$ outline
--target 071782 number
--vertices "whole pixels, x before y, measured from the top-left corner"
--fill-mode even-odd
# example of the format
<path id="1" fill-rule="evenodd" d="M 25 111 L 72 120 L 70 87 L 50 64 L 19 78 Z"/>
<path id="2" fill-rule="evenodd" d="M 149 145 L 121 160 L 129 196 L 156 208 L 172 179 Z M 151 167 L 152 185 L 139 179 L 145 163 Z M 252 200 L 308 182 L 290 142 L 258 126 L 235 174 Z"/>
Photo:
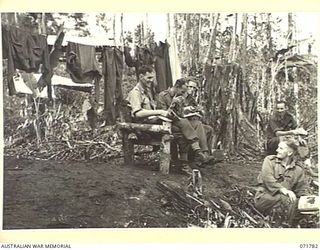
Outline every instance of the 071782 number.
<path id="1" fill-rule="evenodd" d="M 301 244 L 298 246 L 302 249 L 318 249 L 318 244 Z"/>

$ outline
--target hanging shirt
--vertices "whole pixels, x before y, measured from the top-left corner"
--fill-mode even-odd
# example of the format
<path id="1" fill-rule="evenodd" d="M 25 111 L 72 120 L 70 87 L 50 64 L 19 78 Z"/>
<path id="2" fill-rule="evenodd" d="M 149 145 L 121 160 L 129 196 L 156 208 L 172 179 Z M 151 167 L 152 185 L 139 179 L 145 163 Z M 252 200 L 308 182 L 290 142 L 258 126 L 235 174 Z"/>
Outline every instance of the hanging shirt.
<path id="1" fill-rule="evenodd" d="M 126 46 L 125 48 L 124 46 L 124 51 L 125 63 L 130 67 L 135 67 L 136 73 L 137 81 L 139 81 L 138 71 L 140 66 L 145 65 L 149 66 L 153 66 L 155 58 L 153 52 L 148 48 L 144 48 L 136 47 L 135 51 L 135 55 L 134 58 L 132 57 L 130 52 L 131 50 L 131 48 Z"/>
<path id="2" fill-rule="evenodd" d="M 87 83 L 92 81 L 97 78 L 101 79 L 101 72 L 99 68 L 98 62 L 96 58 L 95 48 L 94 46 L 78 44 L 77 43 L 69 42 L 67 48 L 67 55 L 66 53 L 67 61 L 67 71 L 70 75 L 72 80 L 77 83 Z"/>
<path id="3" fill-rule="evenodd" d="M 42 71 L 46 86 L 51 86 L 51 69 L 49 61 L 49 54 L 47 42 L 47 38 L 45 36 L 37 34 L 32 34 L 18 28 L 14 27 L 2 26 L 2 38 L 4 55 L 4 59 L 8 59 L 8 79 L 9 95 L 13 95 L 17 92 L 14 87 L 13 76 L 16 69 L 24 70 L 28 73 L 34 72 L 38 72 L 41 64 L 42 65 L 41 70 Z"/>

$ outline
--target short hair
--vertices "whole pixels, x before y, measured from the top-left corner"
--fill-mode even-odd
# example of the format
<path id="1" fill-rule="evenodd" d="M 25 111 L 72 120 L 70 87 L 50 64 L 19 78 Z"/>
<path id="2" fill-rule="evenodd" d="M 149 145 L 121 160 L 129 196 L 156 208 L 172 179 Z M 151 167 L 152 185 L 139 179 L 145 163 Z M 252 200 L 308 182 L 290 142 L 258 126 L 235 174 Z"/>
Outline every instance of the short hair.
<path id="1" fill-rule="evenodd" d="M 142 65 L 144 66 L 140 66 L 138 69 L 138 75 L 143 74 L 141 75 L 145 75 L 147 72 L 152 73 L 154 71 L 153 67 L 146 65 Z"/>
<path id="2" fill-rule="evenodd" d="M 186 79 L 184 78 L 179 78 L 181 79 L 177 79 L 174 86 L 178 88 L 180 88 L 184 85 L 186 84 Z"/>
<path id="3" fill-rule="evenodd" d="M 298 141 L 292 138 L 287 138 L 289 139 L 285 139 L 284 141 L 288 147 L 289 147 L 295 152 L 299 151 L 298 150 L 299 145 Z"/>

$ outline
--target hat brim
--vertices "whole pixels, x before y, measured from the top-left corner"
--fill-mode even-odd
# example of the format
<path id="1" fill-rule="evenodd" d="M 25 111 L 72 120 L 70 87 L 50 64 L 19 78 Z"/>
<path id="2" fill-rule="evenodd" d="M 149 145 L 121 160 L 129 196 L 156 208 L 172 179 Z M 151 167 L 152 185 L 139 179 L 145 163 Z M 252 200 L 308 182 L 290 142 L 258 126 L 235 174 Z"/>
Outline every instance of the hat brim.
<path id="1" fill-rule="evenodd" d="M 185 113 L 184 118 L 186 118 L 194 116 L 199 116 L 197 117 L 202 118 L 202 116 L 198 113 L 188 113 L 190 114 L 186 114 Z"/>

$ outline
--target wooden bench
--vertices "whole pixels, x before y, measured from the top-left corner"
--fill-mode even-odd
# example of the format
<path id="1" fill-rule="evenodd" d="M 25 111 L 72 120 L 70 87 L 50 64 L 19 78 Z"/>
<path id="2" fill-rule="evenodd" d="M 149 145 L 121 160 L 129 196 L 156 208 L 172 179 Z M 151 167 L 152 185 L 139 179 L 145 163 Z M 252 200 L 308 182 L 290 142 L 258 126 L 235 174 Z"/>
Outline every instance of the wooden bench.
<path id="1" fill-rule="evenodd" d="M 144 124 L 128 122 L 121 122 L 117 124 L 117 125 L 122 134 L 122 138 L 124 157 L 124 161 L 126 164 L 130 164 L 134 163 L 134 145 L 145 145 L 160 146 L 160 172 L 164 174 L 168 174 L 170 165 L 171 156 L 171 152 L 170 148 L 171 146 L 171 142 L 174 137 L 171 132 L 171 122 L 163 122 L 163 124 Z M 139 134 L 147 133 L 150 136 L 147 138 L 142 138 Z M 131 138 L 129 135 L 133 133 L 136 134 L 136 138 Z"/>
<path id="2" fill-rule="evenodd" d="M 168 174 L 171 160 L 171 157 L 176 158 L 178 154 L 177 149 L 177 144 L 179 140 L 183 140 L 182 136 L 173 135 L 171 129 L 173 124 L 169 121 L 162 121 L 162 124 L 148 124 L 136 123 L 132 122 L 132 118 L 130 113 L 130 109 L 127 101 L 123 101 L 120 111 L 120 120 L 122 121 L 117 123 L 117 128 L 121 131 L 125 164 L 130 164 L 134 163 L 134 145 L 149 145 L 156 146 L 160 147 L 160 172 L 164 174 Z M 131 138 L 130 134 L 136 134 L 135 138 Z M 147 133 L 148 137 L 146 139 L 142 136 Z"/>

